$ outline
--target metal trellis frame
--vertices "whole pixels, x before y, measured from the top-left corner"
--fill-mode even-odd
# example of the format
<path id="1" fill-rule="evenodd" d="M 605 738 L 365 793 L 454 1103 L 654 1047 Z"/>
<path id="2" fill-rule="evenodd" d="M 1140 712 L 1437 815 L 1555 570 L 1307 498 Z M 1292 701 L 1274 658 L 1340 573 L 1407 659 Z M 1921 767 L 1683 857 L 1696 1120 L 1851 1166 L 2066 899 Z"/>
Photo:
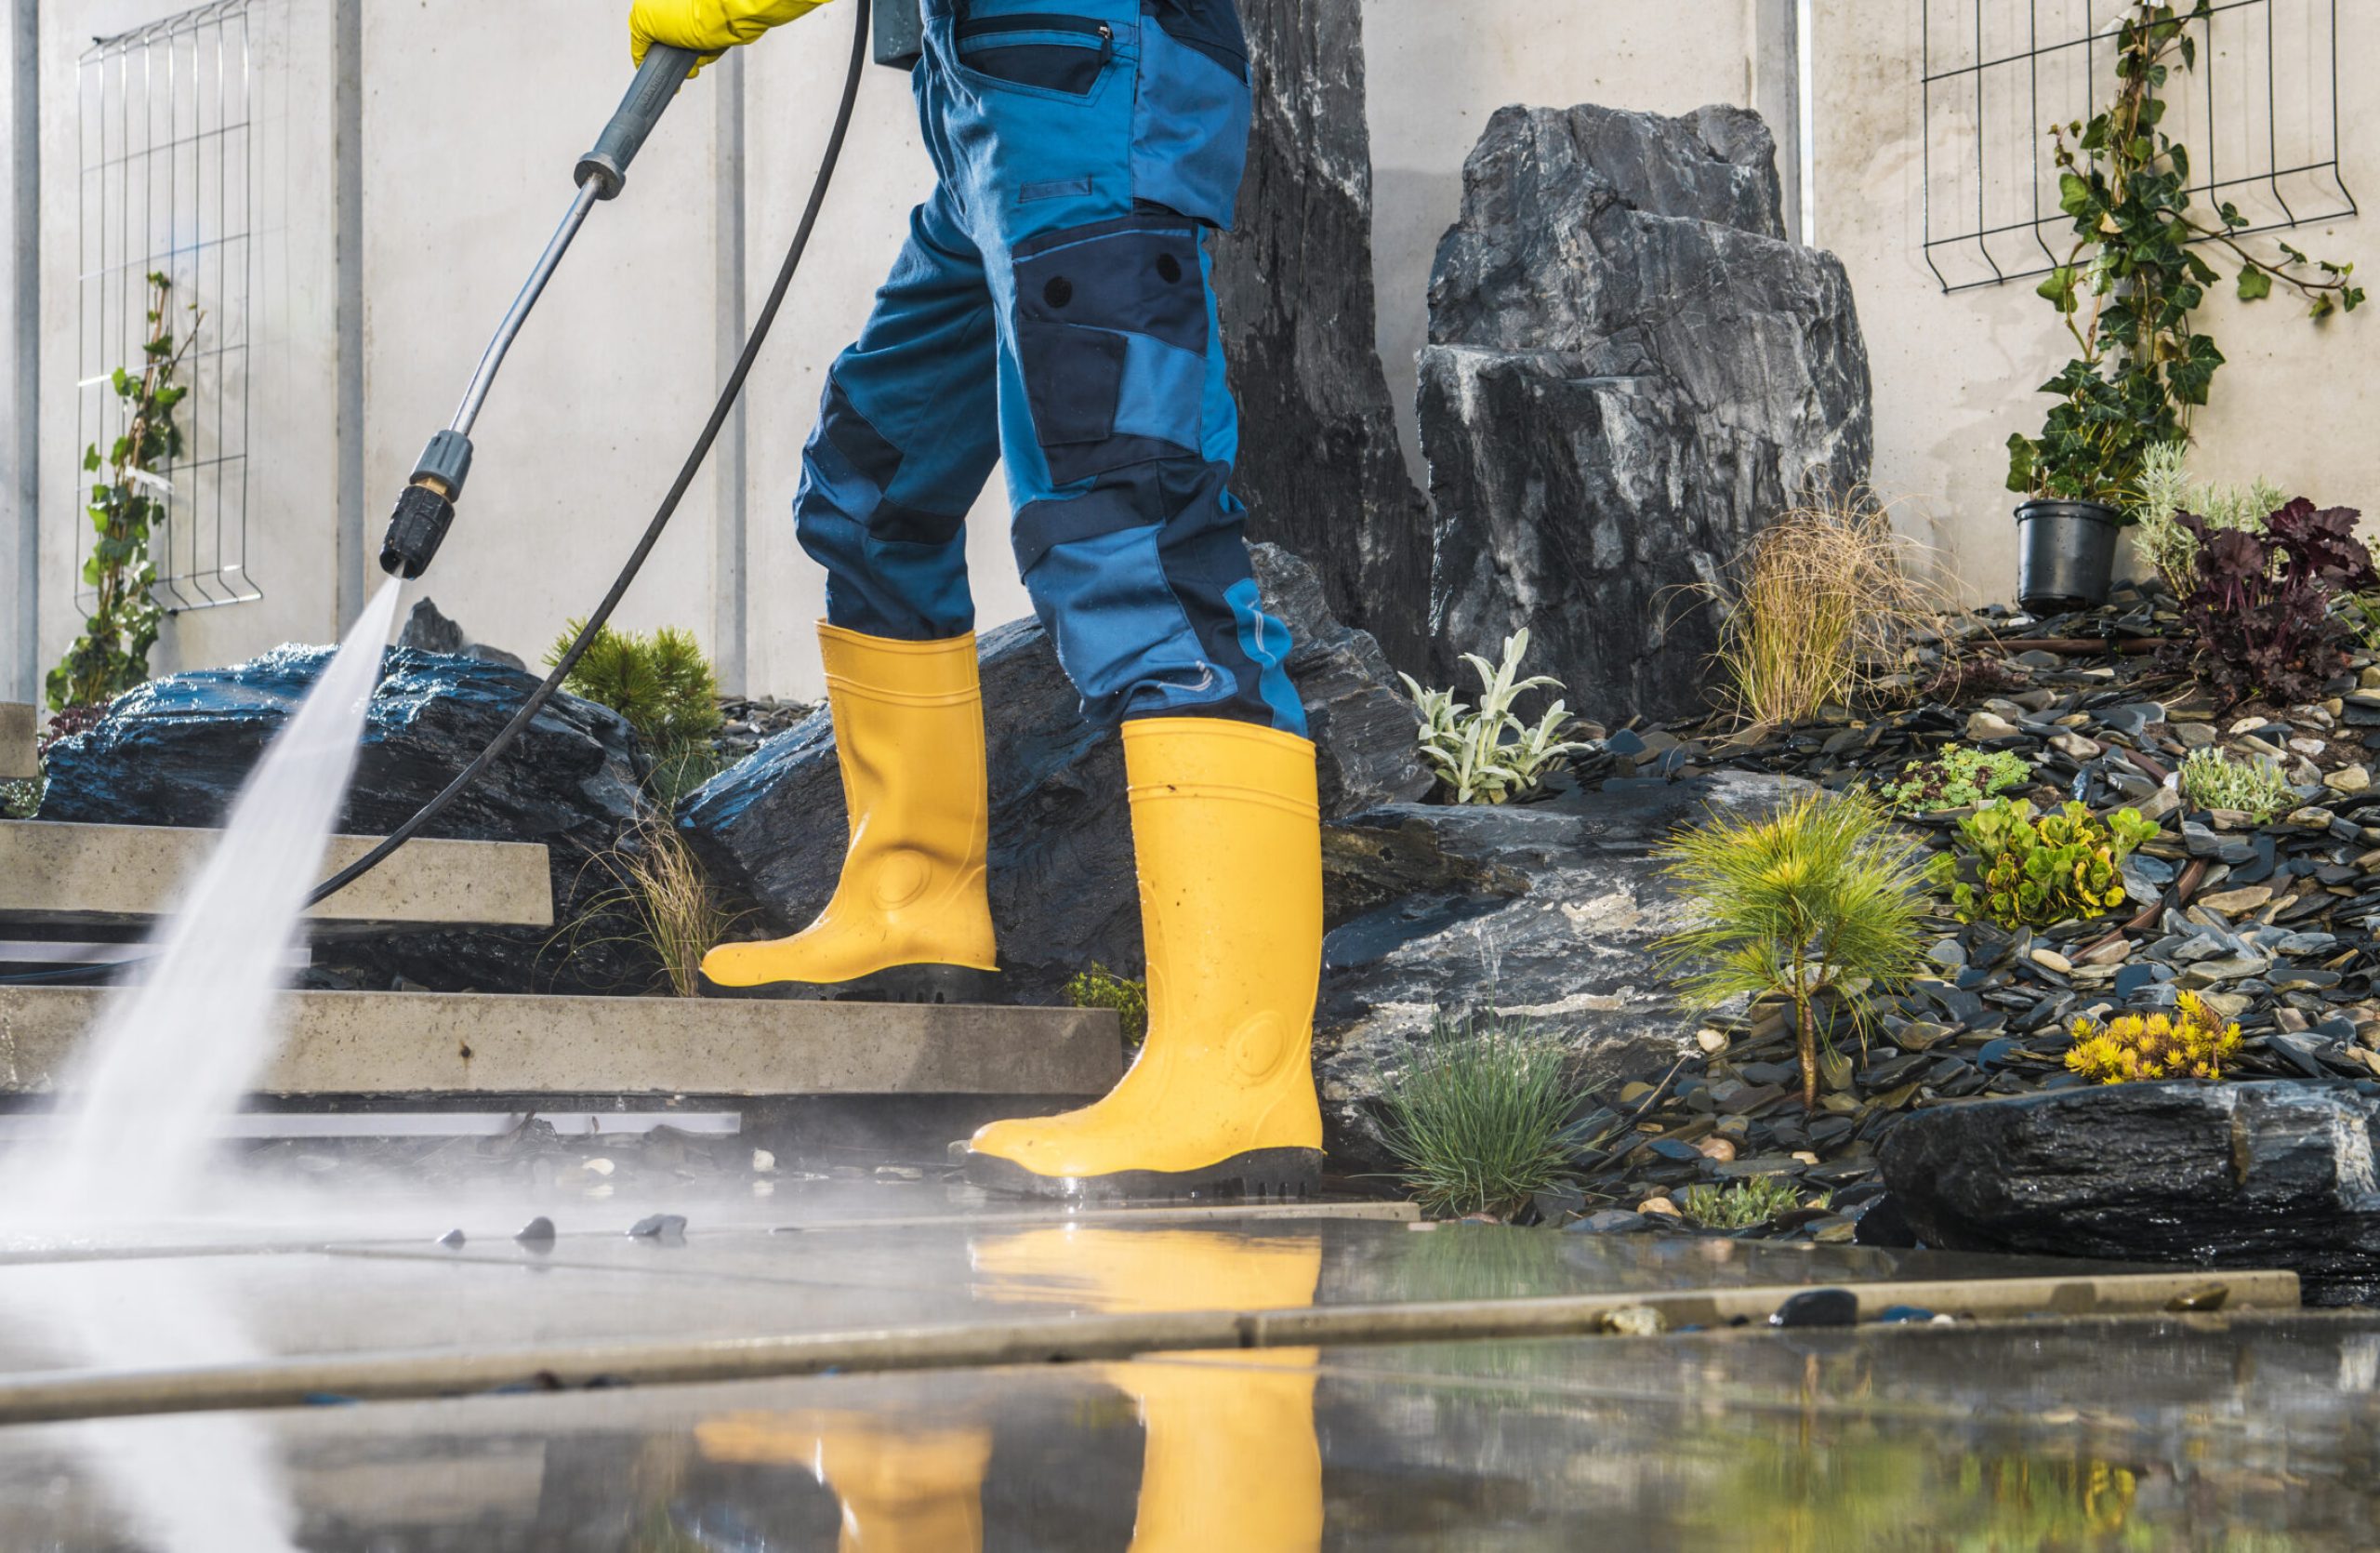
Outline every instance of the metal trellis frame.
<path id="1" fill-rule="evenodd" d="M 182 456 L 158 473 L 170 486 L 165 517 L 150 537 L 157 603 L 170 614 L 259 599 L 248 555 L 249 324 L 253 269 L 254 45 L 251 0 L 216 0 L 126 33 L 95 40 L 81 57 L 79 74 L 79 277 L 77 467 L 68 489 L 85 497 L 93 478 L 81 466 L 82 449 L 95 444 L 104 452 L 124 428 L 122 404 L 110 383 L 116 369 L 141 367 L 151 272 L 171 277 L 169 327 L 191 342 L 180 380 L 190 392 L 177 411 L 184 440 Z M 80 523 L 78 564 L 96 536 Z"/>
<path id="2" fill-rule="evenodd" d="M 2050 125 L 2092 117 L 2113 91 L 2113 53 L 2135 0 L 1919 0 L 1922 33 L 1924 256 L 1945 293 L 2047 274 L 2072 241 L 2069 220 L 2058 207 Z M 2273 231 L 2358 215 L 2358 204 L 2340 174 L 2336 0 L 2222 0 L 2193 23 L 2200 49 L 2195 72 L 2176 72 L 2167 92 L 2174 132 L 2193 154 L 2192 194 L 2212 211 L 2227 201 L 2240 206 L 2248 221 L 2240 233 Z"/>

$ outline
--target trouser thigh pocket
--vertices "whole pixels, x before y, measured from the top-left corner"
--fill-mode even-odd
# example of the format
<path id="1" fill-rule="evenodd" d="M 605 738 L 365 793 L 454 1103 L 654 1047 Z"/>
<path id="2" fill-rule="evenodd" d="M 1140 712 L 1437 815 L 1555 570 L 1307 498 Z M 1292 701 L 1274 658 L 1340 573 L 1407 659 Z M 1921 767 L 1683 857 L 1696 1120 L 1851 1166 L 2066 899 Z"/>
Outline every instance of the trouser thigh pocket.
<path id="1" fill-rule="evenodd" d="M 1210 323 L 1197 222 L 1168 213 L 1139 213 L 1026 239 L 1014 249 L 1014 339 L 1036 434 L 1054 485 L 1064 485 L 1144 459 L 1196 454 L 1199 448 Z"/>

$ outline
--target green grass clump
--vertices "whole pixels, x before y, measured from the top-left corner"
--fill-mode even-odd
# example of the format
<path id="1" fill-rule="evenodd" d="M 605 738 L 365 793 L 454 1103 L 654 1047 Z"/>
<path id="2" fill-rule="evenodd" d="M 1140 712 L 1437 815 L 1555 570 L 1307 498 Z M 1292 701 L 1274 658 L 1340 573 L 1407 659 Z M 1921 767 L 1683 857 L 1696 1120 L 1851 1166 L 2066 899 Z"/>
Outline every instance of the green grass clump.
<path id="1" fill-rule="evenodd" d="M 1931 761 L 1913 761 L 1905 765 L 1899 779 L 1879 789 L 1884 801 L 1898 813 L 1918 814 L 1973 806 L 2031 777 L 2033 767 L 2015 751 L 1984 750 L 1953 744 L 1946 745 Z"/>
<path id="2" fill-rule="evenodd" d="M 1692 905 L 1695 924 L 1663 940 L 1658 950 L 1693 1006 L 1709 1009 L 1737 997 L 1785 999 L 1794 1009 L 1805 1106 L 1817 1105 L 1818 1003 L 1823 1000 L 1844 1012 L 1863 1033 L 1871 1022 L 1871 997 L 1905 987 L 1920 967 L 1921 869 L 1916 842 L 1897 827 L 1874 799 L 1855 793 L 1799 797 L 1764 818 L 1722 815 L 1676 833 L 1659 854 L 1666 875 Z"/>
<path id="3" fill-rule="evenodd" d="M 2276 762 L 2265 757 L 2235 758 L 2215 748 L 2192 750 L 2184 760 L 2178 771 L 2179 791 L 2191 809 L 2221 809 L 2247 813 L 2258 825 L 2296 805 L 2297 796 Z"/>
<path id="4" fill-rule="evenodd" d="M 1573 1120 L 1586 1095 L 1568 1075 L 1568 1053 L 1560 1042 L 1520 1019 L 1440 1015 L 1404 1072 L 1384 1084 L 1383 1136 L 1398 1168 L 1395 1176 L 1426 1212 L 1454 1216 L 1481 1212 L 1510 1215 L 1537 1193 L 1577 1179 L 1570 1159 L 1579 1142 Z"/>
<path id="5" fill-rule="evenodd" d="M 1126 1049 L 1139 1049 L 1145 1038 L 1148 1021 L 1147 990 L 1145 981 L 1123 977 L 1096 961 L 1089 969 L 1073 976 L 1063 989 L 1071 1006 L 1087 1009 L 1111 1009 L 1117 1014 Z"/>
<path id="6" fill-rule="evenodd" d="M 570 692 L 612 709 L 629 723 L 654 761 L 646 787 L 665 812 L 721 768 L 709 739 L 722 723 L 714 671 L 692 632 L 667 626 L 648 635 L 617 630 L 607 624 L 600 630 L 563 684 Z M 574 619 L 545 657 L 549 669 L 559 664 L 585 622 Z"/>
<path id="7" fill-rule="evenodd" d="M 1765 1224 L 1803 1205 L 1792 1180 L 1779 1175 L 1754 1176 L 1724 1188 L 1708 1183 L 1687 1188 L 1679 1207 L 1684 1216 L 1705 1228 L 1739 1229 Z"/>

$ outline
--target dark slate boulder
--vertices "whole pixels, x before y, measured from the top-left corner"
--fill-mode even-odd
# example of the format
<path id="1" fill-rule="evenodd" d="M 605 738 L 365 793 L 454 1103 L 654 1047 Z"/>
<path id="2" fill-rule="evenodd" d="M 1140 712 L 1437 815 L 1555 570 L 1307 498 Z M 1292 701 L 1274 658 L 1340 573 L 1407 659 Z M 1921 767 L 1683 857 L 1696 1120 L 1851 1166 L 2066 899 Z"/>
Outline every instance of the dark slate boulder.
<path id="1" fill-rule="evenodd" d="M 1680 1005 L 1654 963 L 1655 942 L 1685 924 L 1685 908 L 1659 877 L 1650 853 L 1678 827 L 1718 812 L 1761 811 L 1810 787 L 1798 779 L 1725 770 L 1684 782 L 1617 778 L 1594 793 L 1568 793 L 1545 803 L 1498 806 L 1386 805 L 1329 829 L 1325 838 L 1328 934 L 1316 1056 L 1329 1149 L 1342 1168 L 1385 1169 L 1389 1162 L 1378 1128 L 1382 1095 L 1440 1013 L 1489 1012 L 1524 1017 L 1569 1046 L 1577 1077 L 1593 1087 L 1667 1070 L 1690 1045 L 1699 1021 Z"/>
<path id="2" fill-rule="evenodd" d="M 2374 1171 L 2374 1123 L 2380 1102 L 2346 1087 L 2290 1082 L 2202 1084 L 2152 1082 L 2095 1087 L 1915 1111 L 1886 1135 L 1878 1150 L 1886 1181 L 1913 1231 L 1929 1245 L 1953 1250 L 2021 1253 L 2297 1271 L 2309 1304 L 2369 1303 L 2380 1296 L 2380 1182 Z"/>
<path id="3" fill-rule="evenodd" d="M 1431 289 L 1431 341 L 1420 359 L 1419 417 L 1436 511 L 1430 597 L 1439 671 L 1525 626 L 1533 631 L 1535 666 L 1562 678 L 1583 713 L 1609 722 L 1699 710 L 1717 627 L 1695 590 L 1715 578 L 1752 537 L 1814 485 L 1844 490 L 1867 478 L 1872 442 L 1868 361 L 1845 272 L 1833 256 L 1786 241 L 1779 213 L 1774 142 L 1756 113 L 1712 107 L 1678 118 L 1585 107 L 1500 110 L 1466 164 L 1463 212 L 1440 246 Z"/>
<path id="4" fill-rule="evenodd" d="M 284 646 L 245 664 L 167 676 L 122 696 L 95 728 L 52 747 L 42 820 L 196 827 L 219 825 L 245 777 L 329 660 L 331 648 Z M 542 843 L 549 847 L 558 922 L 571 923 L 615 886 L 596 859 L 617 845 L 639 816 L 641 753 L 627 723 L 605 707 L 558 694 L 493 768 L 424 832 L 432 837 Z M 356 774 L 339 826 L 347 833 L 385 834 L 408 818 L 486 746 L 536 687 L 536 676 L 475 658 L 395 648 L 389 652 L 371 705 Z M 646 989 L 652 965 L 600 924 L 582 932 L 575 950 L 546 930 L 498 929 L 390 935 L 323 944 L 317 958 L 382 984 L 397 975 L 435 990 L 611 992 Z"/>
<path id="5" fill-rule="evenodd" d="M 1250 534 L 1313 561 L 1334 614 L 1374 635 L 1395 664 L 1421 673 L 1428 665 L 1429 507 L 1408 474 L 1375 339 L 1376 310 L 1370 242 L 1373 204 L 1361 0 L 1240 0 L 1253 71 L 1254 110 L 1249 157 L 1234 230 L 1216 238 L 1214 273 L 1223 338 L 1242 418 L 1235 488 L 1250 508 Z"/>
<path id="6" fill-rule="evenodd" d="M 991 893 L 1010 997 L 1046 1001 L 1070 976 L 1095 961 L 1137 975 L 1143 958 L 1120 744 L 1113 733 L 1087 723 L 1038 622 L 1025 619 L 986 632 L 981 644 L 992 800 Z M 759 911 L 754 931 L 792 932 L 807 923 L 833 894 L 846 841 L 846 819 L 830 716 L 823 710 L 693 793 L 679 808 L 679 826 L 718 886 Z M 1266 604 L 1288 622 L 1297 642 L 1288 667 L 1305 701 L 1318 750 L 1324 814 L 1333 818 L 1427 791 L 1432 780 L 1415 755 L 1416 714 L 1393 681 L 1375 644 L 1324 613 L 1320 585 L 1310 568 L 1275 547 L 1253 547 Z"/>

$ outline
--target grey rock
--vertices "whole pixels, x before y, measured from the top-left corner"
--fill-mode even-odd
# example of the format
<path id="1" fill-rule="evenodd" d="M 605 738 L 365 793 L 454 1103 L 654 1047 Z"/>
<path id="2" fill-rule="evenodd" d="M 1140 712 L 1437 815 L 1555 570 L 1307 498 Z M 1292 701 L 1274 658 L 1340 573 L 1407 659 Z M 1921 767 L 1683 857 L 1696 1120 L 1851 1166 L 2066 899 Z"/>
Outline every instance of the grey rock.
<path id="1" fill-rule="evenodd" d="M 1375 342 L 1371 169 L 1360 0 L 1242 0 L 1240 9 L 1252 60 L 1255 113 L 1236 227 L 1215 239 L 1213 276 L 1242 432 L 1234 487 L 1250 508 L 1250 534 L 1313 560 L 1338 617 L 1372 633 L 1400 668 L 1427 670 L 1430 508 L 1408 473 Z"/>
<path id="2" fill-rule="evenodd" d="M 1755 114 L 1719 107 L 1675 118 L 1587 107 L 1500 110 L 1467 162 L 1462 216 L 1441 245 L 1431 289 L 1431 342 L 1420 358 L 1419 412 L 1436 512 L 1429 601 L 1442 662 L 1529 627 L 1541 669 L 1565 680 L 1583 711 L 1606 721 L 1699 708 L 1716 623 L 1692 594 L 1809 485 L 1845 487 L 1865 478 L 1871 454 L 1870 374 L 1847 278 L 1833 257 L 1785 241 L 1777 209 L 1773 140 Z"/>
<path id="3" fill-rule="evenodd" d="M 1122 761 L 1117 736 L 1086 721 L 1038 622 L 1028 618 L 986 632 L 981 647 L 992 797 L 990 886 L 1008 996 L 1027 1001 L 1048 998 L 1093 961 L 1136 976 L 1143 953 Z M 824 907 L 837 882 L 847 830 L 830 714 L 823 709 L 681 801 L 678 824 L 713 881 L 729 897 L 757 909 L 754 934 L 794 932 Z M 1276 547 L 1254 546 L 1260 588 L 1296 639 L 1287 668 L 1305 702 L 1319 754 L 1321 795 L 1326 820 L 1422 795 L 1434 783 L 1416 753 L 1417 717 L 1373 642 L 1322 612 L 1323 594 L 1312 570 Z"/>
<path id="4" fill-rule="evenodd" d="M 1699 1020 L 1686 1011 L 1655 964 L 1654 944 L 1685 923 L 1685 908 L 1659 877 L 1649 854 L 1678 825 L 1718 812 L 1763 811 L 1810 784 L 1732 770 L 1682 782 L 1613 780 L 1602 791 L 1522 806 L 1387 805 L 1329 829 L 1324 839 L 1329 934 L 1315 1047 L 1329 1148 L 1354 1169 L 1377 1170 L 1390 1163 L 1378 1124 L 1382 1098 L 1440 1013 L 1490 1012 L 1525 1018 L 1568 1046 L 1580 1079 L 1592 1086 L 1666 1071 L 1692 1044 Z"/>
<path id="5" fill-rule="evenodd" d="M 497 763 L 424 830 L 430 837 L 540 843 L 549 846 L 558 923 L 594 919 L 574 936 L 539 929 L 456 930 L 325 940 L 317 949 L 317 964 L 364 972 L 381 987 L 397 976 L 432 990 L 615 993 L 648 990 L 656 966 L 604 906 L 618 885 L 599 860 L 615 851 L 645 811 L 639 782 L 647 762 L 628 724 L 608 709 L 563 693 L 552 698 Z M 52 747 L 42 819 L 199 828 L 219 824 L 249 771 L 329 661 L 331 648 L 284 646 L 245 664 L 165 676 L 121 697 L 96 728 Z M 474 658 L 397 648 L 389 652 L 370 706 L 354 779 L 338 823 L 345 832 L 384 836 L 408 819 L 493 740 L 537 684 L 533 676 Z"/>
<path id="6" fill-rule="evenodd" d="M 2342 1087 L 2291 1082 L 2201 1084 L 2175 1082 L 2094 1086 L 2032 1096 L 1916 1111 L 1888 1133 L 1879 1148 L 1885 1181 L 1922 1240 L 1943 1249 L 2115 1258 L 2228 1268 L 2285 1268 L 2299 1273 L 2310 1304 L 2368 1303 L 2380 1294 L 2380 1179 L 2374 1179 L 2373 1128 L 2380 1103 Z"/>
<path id="7" fill-rule="evenodd" d="M 430 598 L 423 597 L 414 605 L 397 639 L 397 645 L 420 651 L 452 656 L 463 654 L 469 639 L 460 625 L 443 615 Z"/>

